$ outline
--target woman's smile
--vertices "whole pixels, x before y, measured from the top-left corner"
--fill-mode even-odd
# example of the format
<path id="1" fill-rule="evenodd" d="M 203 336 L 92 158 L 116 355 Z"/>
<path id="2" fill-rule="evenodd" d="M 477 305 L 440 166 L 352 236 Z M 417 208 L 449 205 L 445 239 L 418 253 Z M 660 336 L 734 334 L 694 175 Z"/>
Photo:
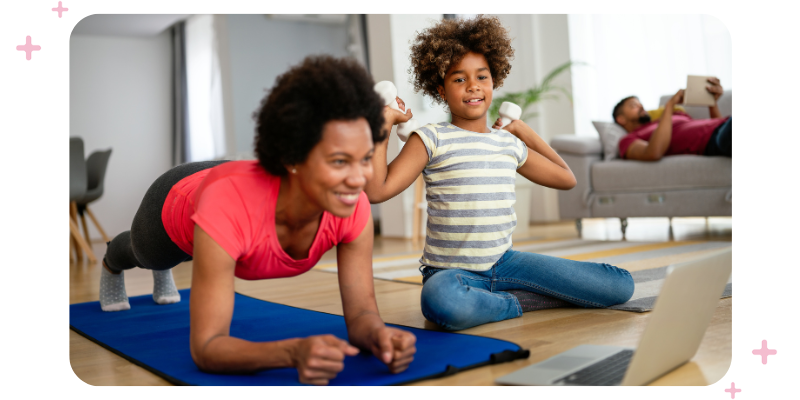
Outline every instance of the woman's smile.
<path id="1" fill-rule="evenodd" d="M 354 206 L 358 201 L 361 190 L 357 192 L 334 192 L 335 197 L 343 203 L 348 206 Z"/>

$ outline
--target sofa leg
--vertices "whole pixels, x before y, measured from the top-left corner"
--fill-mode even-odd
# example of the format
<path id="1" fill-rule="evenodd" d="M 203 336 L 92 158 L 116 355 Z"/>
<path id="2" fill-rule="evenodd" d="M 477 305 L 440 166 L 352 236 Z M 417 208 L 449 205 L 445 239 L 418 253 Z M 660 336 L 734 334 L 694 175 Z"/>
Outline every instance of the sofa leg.
<path id="1" fill-rule="evenodd" d="M 575 220 L 576 228 L 578 233 L 578 237 L 581 238 L 582 238 L 582 220 L 583 219 L 579 218 Z"/>
<path id="2" fill-rule="evenodd" d="M 622 240 L 626 240 L 626 231 L 628 223 L 627 218 L 623 218 L 625 217 L 621 218 L 620 217 L 622 236 Z"/>
<path id="3" fill-rule="evenodd" d="M 668 217 L 669 223 L 668 240 L 673 241 L 674 241 L 674 234 L 672 220 L 673 219 L 672 217 Z"/>

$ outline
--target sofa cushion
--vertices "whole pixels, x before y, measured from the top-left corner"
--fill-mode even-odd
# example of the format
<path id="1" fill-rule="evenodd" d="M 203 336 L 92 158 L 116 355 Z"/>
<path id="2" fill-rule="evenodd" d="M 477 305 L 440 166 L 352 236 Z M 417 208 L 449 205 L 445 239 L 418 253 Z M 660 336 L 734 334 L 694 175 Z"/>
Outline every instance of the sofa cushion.
<path id="1" fill-rule="evenodd" d="M 651 162 L 628 160 L 616 160 L 596 162 L 591 166 L 592 192 L 621 192 L 707 188 L 732 186 L 732 167 L 731 158 L 723 157 L 713 157 L 693 155 L 675 155 L 665 157 L 657 162 Z"/>
<path id="2" fill-rule="evenodd" d="M 623 127 L 613 122 L 591 121 L 599 135 L 603 148 L 604 160 L 607 161 L 615 159 L 619 159 L 619 141 L 628 134 Z"/>

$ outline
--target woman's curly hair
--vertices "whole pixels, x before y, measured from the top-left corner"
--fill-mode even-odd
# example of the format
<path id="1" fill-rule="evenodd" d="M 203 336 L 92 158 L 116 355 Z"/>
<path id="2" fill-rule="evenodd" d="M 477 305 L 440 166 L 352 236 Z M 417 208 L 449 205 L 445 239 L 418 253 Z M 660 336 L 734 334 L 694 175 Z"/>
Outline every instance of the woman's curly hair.
<path id="1" fill-rule="evenodd" d="M 261 102 L 259 109 L 253 114 L 256 122 L 255 155 L 266 171 L 274 175 L 283 176 L 287 174 L 286 166 L 304 162 L 312 149 L 320 142 L 324 125 L 331 120 L 351 121 L 361 117 L 365 118 L 371 129 L 373 143 L 382 141 L 385 137 L 383 112 L 384 104 L 374 88 L 374 81 L 364 68 L 353 60 L 323 56 L 308 56 L 303 62 L 276 78 L 275 84 Z"/>
<path id="2" fill-rule="evenodd" d="M 444 20 L 418 34 L 411 48 L 411 66 L 408 72 L 413 75 L 415 92 L 421 91 L 440 104 L 444 102 L 440 97 L 437 88 L 444 85 L 444 76 L 450 67 L 459 63 L 469 51 L 484 55 L 489 66 L 494 89 L 501 87 L 511 68 L 509 61 L 513 59 L 514 53 L 508 31 L 501 24 L 498 18 L 479 15 L 473 19 Z"/>

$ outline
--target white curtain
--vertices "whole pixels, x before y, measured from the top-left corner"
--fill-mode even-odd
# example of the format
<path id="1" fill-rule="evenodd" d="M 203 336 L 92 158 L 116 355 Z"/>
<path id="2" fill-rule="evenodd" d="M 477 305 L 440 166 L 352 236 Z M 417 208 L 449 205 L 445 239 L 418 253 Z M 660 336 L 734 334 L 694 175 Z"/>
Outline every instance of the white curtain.
<path id="1" fill-rule="evenodd" d="M 217 40 L 214 28 L 214 15 L 196 15 L 187 19 L 185 27 L 185 45 L 187 81 L 187 98 L 188 120 L 187 128 L 188 146 L 187 162 L 202 161 L 220 158 L 225 155 L 225 130 L 222 91 L 222 81 Z"/>
<path id="2" fill-rule="evenodd" d="M 718 77 L 726 90 L 733 88 L 732 75 L 731 40 L 727 29 L 721 21 L 709 15 L 569 15 L 570 57 L 573 61 L 583 61 L 589 65 L 572 67 L 572 83 L 574 102 L 576 135 L 596 135 L 591 120 L 612 121 L 611 114 L 614 106 L 620 99 L 632 95 L 638 96 L 646 109 L 656 109 L 660 96 L 673 93 L 686 86 L 686 75 L 708 75 Z"/>

